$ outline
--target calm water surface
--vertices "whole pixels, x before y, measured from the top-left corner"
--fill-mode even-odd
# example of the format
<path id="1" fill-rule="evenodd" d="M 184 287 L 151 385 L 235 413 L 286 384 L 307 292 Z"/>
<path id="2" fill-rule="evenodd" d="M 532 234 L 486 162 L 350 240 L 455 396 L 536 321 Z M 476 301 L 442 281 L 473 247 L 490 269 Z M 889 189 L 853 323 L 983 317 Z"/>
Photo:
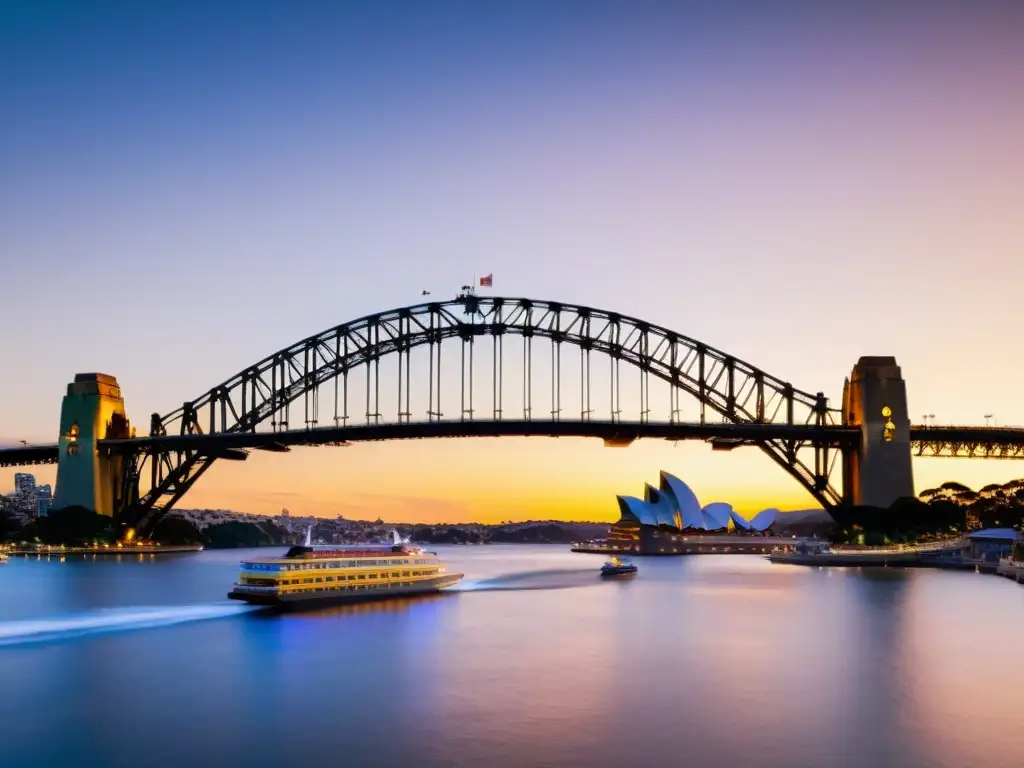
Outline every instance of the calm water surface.
<path id="1" fill-rule="evenodd" d="M 1024 587 L 996 577 L 931 571 L 801 569 L 736 555 L 638 560 L 641 574 L 630 582 L 602 582 L 595 576 L 601 557 L 568 553 L 563 547 L 437 547 L 452 568 L 468 575 L 461 591 L 443 596 L 269 617 L 223 599 L 244 551 L 208 552 L 159 560 L 107 562 L 13 560 L 0 570 L 0 763 L 4 766 L 179 766 L 230 765 L 605 766 L 1020 766 L 1024 761 L 1018 721 L 1024 709 Z"/>

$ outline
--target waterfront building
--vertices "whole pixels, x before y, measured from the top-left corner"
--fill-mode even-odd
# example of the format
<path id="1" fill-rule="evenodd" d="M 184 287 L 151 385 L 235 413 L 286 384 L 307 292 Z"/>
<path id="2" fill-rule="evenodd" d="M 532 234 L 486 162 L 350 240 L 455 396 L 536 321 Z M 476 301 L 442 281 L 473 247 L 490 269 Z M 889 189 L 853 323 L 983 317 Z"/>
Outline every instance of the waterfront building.
<path id="1" fill-rule="evenodd" d="M 702 507 L 693 491 L 680 479 L 662 470 L 658 489 L 648 483 L 645 488 L 644 497 L 617 496 L 621 518 L 612 528 L 608 538 L 609 545 L 641 553 L 666 552 L 676 551 L 684 534 L 727 533 L 758 536 L 767 533 L 777 518 L 778 509 L 765 509 L 749 520 L 738 514 L 729 503 L 714 502 Z"/>
<path id="2" fill-rule="evenodd" d="M 1009 528 L 990 528 L 972 532 L 966 536 L 966 545 L 965 557 L 971 560 L 994 564 L 998 563 L 1000 558 L 1009 557 L 1020 537 L 1019 531 Z"/>

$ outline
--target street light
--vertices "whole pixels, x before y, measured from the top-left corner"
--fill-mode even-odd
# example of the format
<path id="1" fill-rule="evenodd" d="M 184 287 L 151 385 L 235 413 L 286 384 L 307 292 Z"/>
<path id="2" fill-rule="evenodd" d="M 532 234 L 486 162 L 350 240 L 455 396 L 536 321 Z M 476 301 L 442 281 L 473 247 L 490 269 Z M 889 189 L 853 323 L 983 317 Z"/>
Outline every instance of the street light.
<path id="1" fill-rule="evenodd" d="M 989 413 L 984 415 L 985 423 L 986 426 L 990 426 L 989 425 L 990 420 L 994 419 L 994 414 Z"/>

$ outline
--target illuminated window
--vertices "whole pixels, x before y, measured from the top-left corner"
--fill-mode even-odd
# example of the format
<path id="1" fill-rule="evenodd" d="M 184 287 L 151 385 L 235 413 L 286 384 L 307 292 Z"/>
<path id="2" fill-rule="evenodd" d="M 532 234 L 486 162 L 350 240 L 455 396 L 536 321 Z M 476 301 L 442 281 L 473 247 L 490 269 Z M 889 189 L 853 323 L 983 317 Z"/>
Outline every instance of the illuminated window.
<path id="1" fill-rule="evenodd" d="M 896 428 L 894 423 L 891 418 L 892 412 L 888 406 L 883 406 L 881 413 L 882 417 L 886 420 L 883 426 L 883 433 L 882 437 L 883 441 L 888 442 L 892 441 L 895 436 Z"/>
<path id="2" fill-rule="evenodd" d="M 78 439 L 79 435 L 79 428 L 77 422 L 72 425 L 67 434 L 67 450 L 68 454 L 77 454 L 79 451 Z"/>

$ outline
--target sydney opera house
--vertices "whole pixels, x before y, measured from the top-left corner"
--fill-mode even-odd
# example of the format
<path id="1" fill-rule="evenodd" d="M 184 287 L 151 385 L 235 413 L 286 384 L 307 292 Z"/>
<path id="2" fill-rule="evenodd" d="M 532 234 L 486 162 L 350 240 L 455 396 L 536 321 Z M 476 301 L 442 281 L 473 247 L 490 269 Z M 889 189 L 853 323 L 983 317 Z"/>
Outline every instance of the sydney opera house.
<path id="1" fill-rule="evenodd" d="M 693 491 L 683 482 L 674 476 L 661 471 L 659 489 L 647 484 L 643 499 L 629 496 L 618 496 L 621 518 L 612 528 L 607 542 L 610 546 L 641 552 L 665 551 L 665 546 L 679 542 L 684 535 L 727 533 L 762 535 L 769 531 L 779 513 L 777 509 L 765 509 L 748 520 L 738 514 L 729 503 L 715 502 L 702 507 Z"/>

